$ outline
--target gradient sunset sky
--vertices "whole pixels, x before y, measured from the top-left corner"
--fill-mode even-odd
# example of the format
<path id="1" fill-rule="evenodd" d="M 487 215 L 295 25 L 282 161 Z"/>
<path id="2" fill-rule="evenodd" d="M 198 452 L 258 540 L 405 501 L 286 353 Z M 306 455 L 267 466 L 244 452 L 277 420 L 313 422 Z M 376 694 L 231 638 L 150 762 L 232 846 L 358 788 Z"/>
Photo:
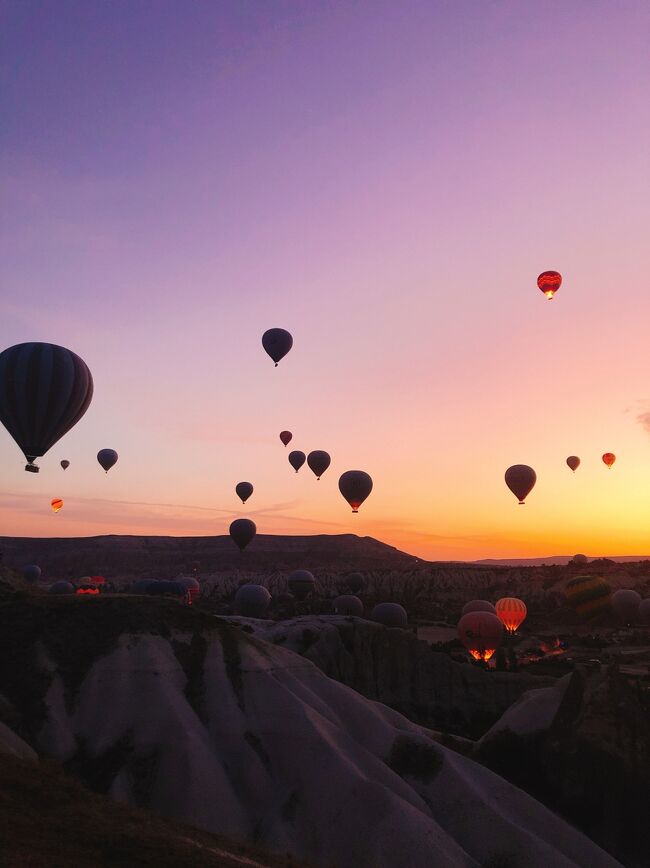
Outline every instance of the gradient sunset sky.
<path id="1" fill-rule="evenodd" d="M 0 429 L 0 535 L 64 536 L 111 533 L 222 534 L 234 516 L 251 516 L 262 533 L 359 533 L 432 559 L 650 553 L 650 295 L 648 285 L 650 109 L 650 6 L 646 0 L 384 2 L 93 0 L 1 2 L 2 106 L 0 348 L 31 340 L 59 343 L 80 354 L 94 373 L 95 397 L 85 418 L 40 461 L 40 475 L 26 474 L 19 449 Z M 305 466 L 296 476 L 277 435 L 286 427 L 295 434 L 290 448 L 329 450 L 333 464 L 319 483 Z M 356 516 L 340 496 L 336 480 L 347 468 L 368 470 L 376 488 Z M 502 474 L 513 462 L 533 465 L 539 482 L 523 508 L 507 490 Z M 295 347 L 276 369 L 261 347 L 261 332 L 276 325 L 292 331 Z M 551 303 L 535 287 L 538 273 L 560 270 L 565 282 Z M 101 447 L 116 448 L 120 462 L 106 477 L 94 458 Z M 243 508 L 233 492 L 239 479 L 255 484 L 254 496 Z M 65 498 L 65 509 L 54 517 L 48 505 L 54 495 Z M 583 460 L 574 476 L 564 462 L 571 453 Z M 610 472 L 600 460 L 607 450 L 619 458 Z"/>

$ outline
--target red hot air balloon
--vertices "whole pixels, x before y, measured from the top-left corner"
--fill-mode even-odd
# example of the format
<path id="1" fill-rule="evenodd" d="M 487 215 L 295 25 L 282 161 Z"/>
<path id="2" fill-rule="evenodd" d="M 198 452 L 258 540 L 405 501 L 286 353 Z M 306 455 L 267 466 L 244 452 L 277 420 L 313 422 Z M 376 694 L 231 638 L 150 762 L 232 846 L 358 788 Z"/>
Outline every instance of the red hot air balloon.
<path id="1" fill-rule="evenodd" d="M 475 659 L 486 661 L 490 659 L 501 643 L 503 635 L 503 624 L 496 615 L 489 612 L 474 611 L 462 616 L 457 627 L 460 640 Z"/>
<path id="2" fill-rule="evenodd" d="M 520 505 L 524 504 L 525 499 L 535 485 L 537 477 L 535 471 L 529 466 L 520 464 L 511 466 L 506 470 L 505 477 L 506 484 L 511 491 L 518 499 Z"/>
<path id="3" fill-rule="evenodd" d="M 286 430 L 281 432 L 279 436 L 282 443 L 286 447 L 292 439 L 292 432 Z"/>
<path id="4" fill-rule="evenodd" d="M 495 605 L 497 616 L 503 624 L 509 633 L 514 634 L 525 619 L 527 615 L 527 608 L 524 602 L 517 598 L 507 597 L 499 599 Z"/>
<path id="5" fill-rule="evenodd" d="M 256 535 L 256 525 L 251 519 L 241 518 L 233 521 L 230 526 L 229 532 L 232 539 L 242 552 Z"/>
<path id="6" fill-rule="evenodd" d="M 342 495 L 352 508 L 352 513 L 357 513 L 360 506 L 370 494 L 373 488 L 373 481 L 369 474 L 363 471 L 355 470 L 351 470 L 342 474 L 339 480 L 339 489 Z"/>
<path id="7" fill-rule="evenodd" d="M 288 458 L 289 462 L 294 469 L 297 474 L 299 470 L 302 467 L 306 460 L 306 457 L 304 452 L 297 450 L 293 450 L 295 451 L 290 452 Z"/>
<path id="8" fill-rule="evenodd" d="M 268 329 L 263 335 L 262 340 L 263 348 L 272 359 L 277 367 L 280 360 L 291 350 L 293 343 L 292 335 L 286 330 L 279 328 Z"/>
<path id="9" fill-rule="evenodd" d="M 316 450 L 311 452 L 310 452 L 307 458 L 307 464 L 319 480 L 322 475 L 328 468 L 331 462 L 331 458 L 327 452 L 320 450 Z"/>
<path id="10" fill-rule="evenodd" d="M 61 498 L 54 498 L 51 502 L 51 507 L 54 513 L 57 513 L 63 508 L 64 502 Z"/>
<path id="11" fill-rule="evenodd" d="M 616 460 L 616 455 L 610 452 L 607 452 L 602 455 L 602 460 L 610 470 Z"/>
<path id="12" fill-rule="evenodd" d="M 581 461 L 578 456 L 570 456 L 565 460 L 570 469 L 574 472 L 580 465 Z"/>
<path id="13" fill-rule="evenodd" d="M 252 494 L 254 489 L 253 485 L 249 482 L 239 482 L 236 486 L 236 493 L 244 504 Z"/>
<path id="14" fill-rule="evenodd" d="M 537 284 L 539 288 L 545 295 L 547 299 L 552 300 L 555 294 L 560 287 L 562 282 L 562 278 L 560 273 L 556 271 L 545 271 L 538 276 L 537 280 Z"/>

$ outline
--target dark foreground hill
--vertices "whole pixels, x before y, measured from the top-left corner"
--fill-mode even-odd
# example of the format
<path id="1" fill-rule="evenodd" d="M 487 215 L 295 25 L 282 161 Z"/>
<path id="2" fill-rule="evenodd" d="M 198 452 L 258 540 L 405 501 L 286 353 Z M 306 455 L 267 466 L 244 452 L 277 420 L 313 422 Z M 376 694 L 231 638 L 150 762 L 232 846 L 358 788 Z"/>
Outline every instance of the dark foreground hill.
<path id="1" fill-rule="evenodd" d="M 299 568 L 341 570 L 367 570 L 381 568 L 403 568 L 419 563 L 416 558 L 370 537 L 359 537 L 354 534 L 293 536 L 259 534 L 241 554 L 228 536 L 196 537 L 136 536 L 114 535 L 73 538 L 0 537 L 0 547 L 4 565 L 18 569 L 27 563 L 39 563 L 47 580 L 100 574 L 118 580 L 139 577 L 171 578 L 182 572 L 190 572 L 195 564 L 203 574 L 235 569 L 254 570 L 282 570 Z"/>

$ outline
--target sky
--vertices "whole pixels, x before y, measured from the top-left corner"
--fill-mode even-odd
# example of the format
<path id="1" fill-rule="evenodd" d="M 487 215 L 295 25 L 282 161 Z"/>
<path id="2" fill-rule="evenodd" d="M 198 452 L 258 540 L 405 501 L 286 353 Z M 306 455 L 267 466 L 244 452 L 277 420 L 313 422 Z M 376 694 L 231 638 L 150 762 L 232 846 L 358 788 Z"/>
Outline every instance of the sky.
<path id="1" fill-rule="evenodd" d="M 77 351 L 93 372 L 96 393 L 85 417 L 42 459 L 39 475 L 24 473 L 21 453 L 4 429 L 0 430 L 0 535 L 70 536 L 112 533 L 222 535 L 236 516 L 252 517 L 260 533 L 359 533 L 433 560 L 566 554 L 650 554 L 650 395 L 648 257 L 650 158 L 650 5 L 644 0 L 525 2 L 510 0 L 345 0 L 227 0 L 217 3 L 158 0 L 1 0 L 0 5 L 0 262 L 0 349 L 25 341 L 50 341 Z M 306 466 L 296 476 L 278 436 L 284 428 L 295 434 L 290 448 L 330 451 L 333 463 L 319 483 Z M 375 481 L 372 495 L 354 516 L 338 491 L 338 476 L 347 469 L 366 469 Z M 517 462 L 534 466 L 539 480 L 523 508 L 504 485 L 504 469 Z M 294 348 L 276 369 L 261 347 L 261 334 L 269 327 L 284 327 L 294 335 Z M 549 268 L 562 272 L 563 286 L 550 303 L 535 286 L 538 273 Z M 104 446 L 118 450 L 119 463 L 105 476 L 94 456 Z M 240 479 L 254 483 L 255 492 L 244 508 L 233 491 Z M 564 463 L 570 453 L 583 459 L 575 476 Z M 600 460 L 606 450 L 618 455 L 611 472 Z M 66 500 L 60 514 L 49 511 L 53 496 Z"/>

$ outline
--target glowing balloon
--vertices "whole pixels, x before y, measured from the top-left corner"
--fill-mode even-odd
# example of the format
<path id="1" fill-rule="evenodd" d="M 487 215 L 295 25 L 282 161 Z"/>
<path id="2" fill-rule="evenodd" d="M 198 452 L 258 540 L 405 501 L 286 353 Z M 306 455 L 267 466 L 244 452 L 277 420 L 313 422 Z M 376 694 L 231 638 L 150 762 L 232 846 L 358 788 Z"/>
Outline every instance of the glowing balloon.
<path id="1" fill-rule="evenodd" d="M 65 459 L 60 462 L 62 468 L 65 470 L 69 467 L 70 463 L 70 461 Z"/>
<path id="2" fill-rule="evenodd" d="M 503 624 L 508 633 L 514 634 L 525 619 L 527 615 L 527 608 L 524 602 L 518 598 L 510 597 L 506 597 L 498 600 L 495 605 L 496 612 L 497 616 Z"/>
<path id="3" fill-rule="evenodd" d="M 457 627 L 460 640 L 475 659 L 486 661 L 490 659 L 501 643 L 503 636 L 503 624 L 496 615 L 489 612 L 479 611 L 473 611 L 462 616 Z"/>
<path id="4" fill-rule="evenodd" d="M 289 453 L 288 458 L 289 462 L 294 469 L 297 474 L 299 470 L 302 467 L 306 460 L 306 457 L 304 452 L 297 450 L 295 450 Z"/>
<path id="5" fill-rule="evenodd" d="M 59 498 L 54 498 L 51 502 L 51 507 L 54 513 L 58 513 L 62 508 L 64 504 L 63 500 Z"/>
<path id="6" fill-rule="evenodd" d="M 342 595 L 335 598 L 333 602 L 333 610 L 335 614 L 360 617 L 363 615 L 363 603 L 357 596 L 349 595 Z"/>
<path id="7" fill-rule="evenodd" d="M 580 465 L 581 461 L 579 457 L 575 456 L 570 456 L 565 460 L 570 469 L 574 472 Z"/>
<path id="8" fill-rule="evenodd" d="M 231 538 L 242 552 L 256 535 L 256 525 L 252 520 L 244 518 L 240 518 L 233 521 L 230 526 L 229 531 Z"/>
<path id="9" fill-rule="evenodd" d="M 293 343 L 292 335 L 286 330 L 279 328 L 273 328 L 265 332 L 262 337 L 263 348 L 272 359 L 277 367 L 280 360 L 291 350 Z"/>
<path id="10" fill-rule="evenodd" d="M 616 456 L 611 452 L 603 453 L 602 460 L 610 470 L 616 460 Z"/>
<path id="11" fill-rule="evenodd" d="M 327 470 L 330 465 L 331 461 L 330 455 L 326 452 L 321 450 L 317 450 L 310 452 L 307 458 L 307 464 L 319 480 L 323 473 Z"/>
<path id="12" fill-rule="evenodd" d="M 23 343 L 11 347 L 0 353 L 0 420 L 23 452 L 28 462 L 24 470 L 37 473 L 39 469 L 34 463 L 36 457 L 42 456 L 81 419 L 90 404 L 93 393 L 93 380 L 87 365 L 79 356 L 65 348 L 47 343 Z"/>
<path id="13" fill-rule="evenodd" d="M 472 600 L 465 604 L 461 613 L 461 617 L 470 612 L 481 611 L 496 614 L 495 606 L 491 602 L 484 600 Z"/>
<path id="14" fill-rule="evenodd" d="M 612 591 L 610 586 L 603 578 L 591 575 L 583 575 L 570 580 L 566 585 L 565 592 L 567 601 L 575 610 L 580 617 L 588 619 L 609 611 Z"/>
<path id="15" fill-rule="evenodd" d="M 106 473 L 115 465 L 118 459 L 118 453 L 112 449 L 106 448 L 100 450 L 97 454 L 97 460 Z"/>
<path id="16" fill-rule="evenodd" d="M 546 271 L 538 275 L 537 282 L 539 288 L 545 295 L 550 301 L 560 287 L 562 282 L 562 278 L 559 272 L 555 271 Z"/>
<path id="17" fill-rule="evenodd" d="M 339 489 L 342 495 L 352 508 L 352 513 L 357 513 L 359 507 L 369 495 L 373 488 L 373 482 L 369 474 L 363 471 L 355 470 L 351 470 L 342 474 L 339 480 Z"/>
<path id="18" fill-rule="evenodd" d="M 518 499 L 520 505 L 524 504 L 525 499 L 535 485 L 537 477 L 535 471 L 529 466 L 520 464 L 509 467 L 505 474 L 505 481 L 507 486 Z"/>
<path id="19" fill-rule="evenodd" d="M 240 482 L 235 486 L 236 493 L 244 504 L 252 494 L 254 489 L 252 484 L 249 482 Z"/>
<path id="20" fill-rule="evenodd" d="M 290 431 L 282 431 L 279 436 L 282 443 L 286 447 L 291 440 L 293 435 Z"/>

